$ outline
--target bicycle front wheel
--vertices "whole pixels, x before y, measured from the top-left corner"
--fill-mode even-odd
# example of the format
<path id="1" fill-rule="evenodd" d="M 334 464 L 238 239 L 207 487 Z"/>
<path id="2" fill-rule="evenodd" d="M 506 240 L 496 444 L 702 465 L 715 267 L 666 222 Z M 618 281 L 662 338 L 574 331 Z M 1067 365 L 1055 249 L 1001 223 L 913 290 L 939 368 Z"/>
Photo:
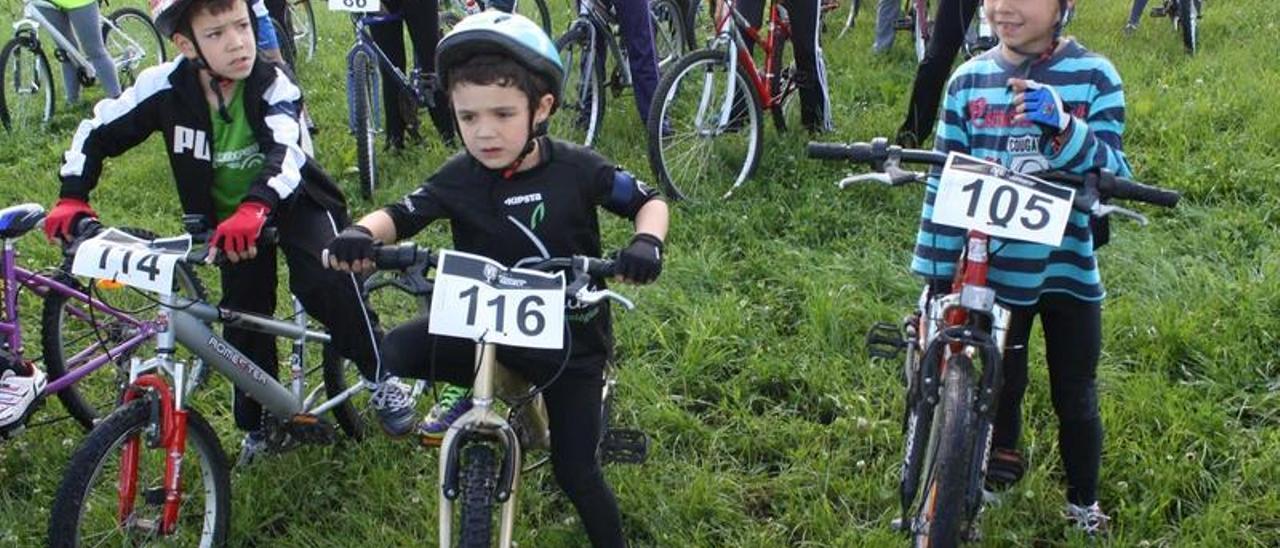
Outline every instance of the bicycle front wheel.
<path id="1" fill-rule="evenodd" d="M 34 39 L 26 37 L 11 39 L 0 51 L 0 123 L 11 133 L 23 133 L 40 128 L 48 123 L 54 114 L 55 104 L 54 98 L 55 88 L 47 58 Z"/>
<path id="2" fill-rule="evenodd" d="M 758 162 L 763 143 L 761 100 L 743 66 L 730 75 L 726 51 L 702 50 L 686 56 L 663 77 L 656 91 L 648 122 L 650 165 L 665 191 L 671 198 L 698 202 L 726 198 L 752 174 Z M 730 98 L 730 81 L 734 90 Z"/>
<path id="3" fill-rule="evenodd" d="M 1197 0 L 1179 0 L 1178 11 L 1179 9 L 1177 24 L 1180 32 L 1184 47 L 1188 54 L 1195 54 L 1198 46 L 1198 30 L 1199 4 Z"/>
<path id="4" fill-rule="evenodd" d="M 91 280 L 92 286 L 85 286 L 75 279 L 65 275 L 57 277 L 58 281 L 84 292 L 90 297 L 88 302 L 51 292 L 44 300 L 41 321 L 41 341 L 44 364 L 51 381 L 82 371 L 94 359 L 108 357 L 108 362 L 98 367 L 104 371 L 91 373 L 57 394 L 69 414 L 86 430 L 91 429 L 96 421 L 116 407 L 133 357 L 148 355 L 154 347 L 153 341 L 149 340 L 126 347 L 121 346 L 141 332 L 136 322 L 155 318 L 159 306 L 154 299 L 134 290 Z M 205 300 L 206 292 L 192 267 L 180 263 L 175 271 L 174 288 L 180 296 L 196 300 Z M 125 228 L 124 232 L 145 239 L 153 239 L 157 236 L 145 230 Z M 101 309 L 94 309 L 95 304 L 128 317 L 119 318 Z"/>
<path id="5" fill-rule="evenodd" d="M 594 143 L 603 123 L 606 97 L 603 87 L 604 77 L 604 56 L 593 51 L 591 43 L 595 28 L 589 23 L 582 21 L 557 40 L 556 45 L 566 71 L 560 113 L 551 119 L 549 131 L 552 136 L 589 147 Z"/>
<path id="6" fill-rule="evenodd" d="M 461 510 L 458 547 L 463 548 L 487 548 L 493 545 L 493 533 L 494 513 L 496 502 L 495 495 L 497 487 L 497 455 L 490 445 L 483 443 L 472 443 L 463 448 L 460 472 Z"/>
<path id="7" fill-rule="evenodd" d="M 213 429 L 199 413 L 189 409 L 187 418 L 186 455 L 181 461 L 180 484 L 182 496 L 175 531 L 161 532 L 161 515 L 166 497 L 164 479 L 168 449 L 164 446 L 152 447 L 147 437 L 154 426 L 151 401 L 147 398 L 140 398 L 116 410 L 86 437 L 69 462 L 54 500 L 48 533 L 49 546 L 134 546 L 161 543 L 169 545 L 211 547 L 225 545 L 229 525 L 231 488 L 227 461 Z"/>
<path id="8" fill-rule="evenodd" d="M 963 355 L 954 355 L 948 361 L 943 378 L 942 399 L 936 407 L 932 423 L 934 427 L 924 465 L 927 472 L 927 479 L 923 484 L 913 532 L 913 544 L 918 547 L 945 547 L 958 545 L 967 520 L 965 498 L 972 464 L 976 419 L 972 406 L 976 393 L 972 360 Z"/>
<path id="9" fill-rule="evenodd" d="M 109 16 L 112 25 L 103 25 L 104 43 L 117 71 L 122 89 L 132 86 L 141 72 L 149 67 L 164 63 L 166 53 L 163 39 L 148 15 L 136 8 L 126 7 L 117 10 Z"/>
<path id="10" fill-rule="evenodd" d="M 374 107 L 380 96 L 377 77 L 378 66 L 376 60 L 370 56 L 367 50 L 361 49 L 353 53 L 349 70 L 349 97 L 352 119 L 352 128 L 356 142 L 357 150 L 356 157 L 361 196 L 370 199 L 377 184 L 376 161 L 376 145 L 377 123 L 374 119 Z"/>

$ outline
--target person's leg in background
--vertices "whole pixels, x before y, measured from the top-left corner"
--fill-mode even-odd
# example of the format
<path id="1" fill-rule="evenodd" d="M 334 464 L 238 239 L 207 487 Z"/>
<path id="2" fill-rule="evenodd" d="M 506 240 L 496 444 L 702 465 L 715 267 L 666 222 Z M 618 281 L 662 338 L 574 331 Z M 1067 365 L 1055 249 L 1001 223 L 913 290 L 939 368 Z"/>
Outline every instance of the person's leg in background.
<path id="1" fill-rule="evenodd" d="M 825 62 L 820 44 L 820 19 L 821 13 L 819 0 L 793 0 L 790 4 L 790 17 L 792 24 L 792 42 L 796 67 L 796 79 L 801 102 L 801 121 L 806 130 L 816 133 L 827 132 L 833 130 L 833 125 Z"/>
<path id="2" fill-rule="evenodd" d="M 385 124 L 386 148 L 399 151 L 405 147 L 404 135 L 406 126 L 401 110 L 402 95 L 394 73 L 387 67 L 379 63 L 381 78 L 383 109 Z M 401 20 L 378 23 L 369 27 L 372 38 L 393 65 L 402 70 L 406 68 L 406 55 L 404 39 L 404 26 Z M 384 0 L 383 5 L 389 13 L 399 13 L 401 4 L 398 0 Z"/>
<path id="3" fill-rule="evenodd" d="M 96 73 L 97 81 L 101 83 L 107 97 L 113 98 L 119 95 L 121 91 L 113 62 L 106 51 L 101 30 L 101 21 L 97 4 L 92 3 L 85 6 L 66 11 L 54 8 L 38 7 L 39 12 L 51 23 L 58 32 L 79 48 Z M 67 103 L 71 105 L 79 103 L 81 88 L 78 67 L 69 62 L 61 62 L 61 66 Z"/>
<path id="4" fill-rule="evenodd" d="M 873 46 L 873 52 L 879 54 L 887 53 L 892 47 L 897 32 L 896 25 L 898 20 L 901 16 L 900 0 L 877 0 L 877 15 Z"/>
<path id="5" fill-rule="evenodd" d="M 1131 11 L 1124 29 L 1126 35 L 1130 34 L 1137 29 L 1144 11 L 1148 2 L 1147 0 L 1134 0 L 1132 6 Z"/>
<path id="6" fill-rule="evenodd" d="M 936 121 L 942 92 L 951 72 L 952 65 L 963 43 L 965 33 L 977 9 L 979 0 L 941 0 L 935 12 L 931 39 L 924 58 L 917 69 L 906 117 L 896 136 L 897 144 L 909 148 L 920 146 L 932 135 L 933 126 Z"/>
<path id="7" fill-rule="evenodd" d="M 622 33 L 630 67 L 635 101 L 642 123 L 647 123 L 649 110 L 659 77 L 652 20 L 648 0 L 615 0 L 620 29 Z"/>

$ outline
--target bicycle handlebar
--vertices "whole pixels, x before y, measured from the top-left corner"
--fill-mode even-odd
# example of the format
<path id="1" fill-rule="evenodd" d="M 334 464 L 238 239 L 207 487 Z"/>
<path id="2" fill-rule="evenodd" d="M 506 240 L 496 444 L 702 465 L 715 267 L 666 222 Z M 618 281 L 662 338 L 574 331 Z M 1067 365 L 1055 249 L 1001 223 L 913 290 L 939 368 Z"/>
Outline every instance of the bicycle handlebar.
<path id="1" fill-rule="evenodd" d="M 870 164 L 890 177 L 863 176 L 854 178 L 850 182 L 872 181 L 895 186 L 912 182 L 920 182 L 923 178 L 898 167 L 899 162 L 903 162 L 942 166 L 947 162 L 947 155 L 936 151 L 917 149 L 905 149 L 895 145 L 889 145 L 887 138 L 876 138 L 872 142 L 838 143 L 810 142 L 806 148 L 808 157 L 825 160 L 843 160 L 855 163 Z M 1180 199 L 1179 192 L 1143 184 L 1126 178 L 1116 176 L 1107 170 L 1100 171 L 1084 175 L 1057 171 L 1044 171 L 1030 174 L 1041 179 L 1088 190 L 1095 188 L 1101 196 L 1142 202 L 1165 207 L 1174 207 Z"/>

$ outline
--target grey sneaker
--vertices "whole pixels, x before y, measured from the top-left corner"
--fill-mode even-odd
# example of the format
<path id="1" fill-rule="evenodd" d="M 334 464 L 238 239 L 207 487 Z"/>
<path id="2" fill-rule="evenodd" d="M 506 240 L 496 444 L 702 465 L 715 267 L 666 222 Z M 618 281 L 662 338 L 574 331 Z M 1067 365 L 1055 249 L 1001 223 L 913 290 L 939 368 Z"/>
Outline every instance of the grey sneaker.
<path id="1" fill-rule="evenodd" d="M 259 429 L 247 433 L 242 441 L 240 453 L 235 466 L 239 468 L 251 465 L 257 459 L 268 452 L 268 446 L 267 437 L 265 431 Z"/>
<path id="2" fill-rule="evenodd" d="M 1101 511 L 1099 503 L 1095 502 L 1087 507 L 1078 506 L 1071 503 L 1066 504 L 1063 514 L 1065 518 L 1072 522 L 1078 528 L 1092 537 L 1106 532 L 1111 518 Z"/>
<path id="3" fill-rule="evenodd" d="M 409 387 L 397 380 L 389 378 L 378 385 L 374 390 L 370 399 L 370 404 L 378 415 L 382 428 L 389 436 L 396 437 L 403 436 L 411 432 L 415 424 L 414 400 L 411 395 Z"/>

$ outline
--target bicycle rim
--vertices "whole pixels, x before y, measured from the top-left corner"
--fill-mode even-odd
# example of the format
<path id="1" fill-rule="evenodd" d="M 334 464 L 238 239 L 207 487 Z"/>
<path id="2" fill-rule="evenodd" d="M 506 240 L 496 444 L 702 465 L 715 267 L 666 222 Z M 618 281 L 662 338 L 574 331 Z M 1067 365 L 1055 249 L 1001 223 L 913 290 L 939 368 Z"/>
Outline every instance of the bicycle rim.
<path id="1" fill-rule="evenodd" d="M 313 59 L 317 43 L 317 37 L 313 6 L 309 0 L 299 0 L 288 3 L 288 18 L 293 31 L 295 44 L 302 44 L 306 46 L 305 58 L 308 62 Z"/>
<path id="2" fill-rule="evenodd" d="M 684 24 L 684 16 L 678 4 L 673 0 L 657 0 L 651 4 L 650 9 L 655 25 L 654 39 L 660 73 L 677 62 L 686 52 L 686 46 L 688 42 L 687 33 Z"/>
<path id="3" fill-rule="evenodd" d="M 53 116 L 55 105 L 54 97 L 55 91 L 49 63 L 43 52 L 35 45 L 24 40 L 15 39 L 8 42 L 0 53 L 0 121 L 6 129 L 15 134 L 37 129 L 48 123 Z"/>
<path id="4" fill-rule="evenodd" d="M 122 89 L 134 84 L 138 75 L 146 68 L 164 63 L 165 50 L 162 39 L 149 18 L 141 12 L 132 8 L 123 8 L 110 15 L 111 20 L 119 32 L 115 32 L 108 26 L 104 26 L 104 42 L 119 75 L 119 81 Z"/>
<path id="5" fill-rule="evenodd" d="M 1198 7 L 1195 0 L 1179 0 L 1179 4 L 1178 24 L 1184 47 L 1189 54 L 1194 54 L 1198 46 Z"/>
<path id="6" fill-rule="evenodd" d="M 592 28 L 589 24 L 577 25 L 556 42 L 566 72 L 560 111 L 550 122 L 550 134 L 559 138 L 586 146 L 592 146 L 601 128 L 605 110 L 605 96 L 603 88 L 603 55 L 594 55 L 590 46 Z"/>
<path id="7" fill-rule="evenodd" d="M 661 98 L 660 109 L 650 115 L 650 160 L 665 189 L 675 197 L 695 201 L 709 201 L 727 197 L 751 175 L 758 161 L 762 146 L 762 114 L 757 93 L 741 66 L 731 77 L 723 51 L 704 50 L 685 57 L 662 81 L 656 95 Z M 735 91 L 732 104 L 727 99 L 730 77 L 734 78 Z"/>

